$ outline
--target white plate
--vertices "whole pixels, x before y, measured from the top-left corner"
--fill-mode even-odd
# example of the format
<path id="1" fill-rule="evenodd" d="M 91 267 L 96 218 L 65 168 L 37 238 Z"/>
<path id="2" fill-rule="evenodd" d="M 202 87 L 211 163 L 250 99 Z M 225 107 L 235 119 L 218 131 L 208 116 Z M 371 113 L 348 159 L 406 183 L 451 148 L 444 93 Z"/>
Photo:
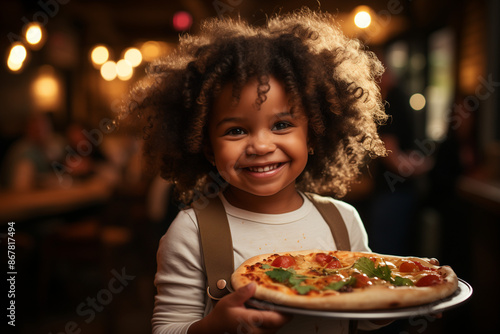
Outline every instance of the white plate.
<path id="1" fill-rule="evenodd" d="M 472 295 L 473 289 L 468 283 L 461 279 L 458 279 L 458 288 L 453 294 L 446 298 L 427 304 L 411 307 L 383 310 L 355 311 L 328 311 L 304 309 L 280 305 L 254 299 L 250 299 L 246 304 L 258 309 L 271 310 L 286 313 L 306 315 L 331 318 L 352 319 L 386 319 L 407 318 L 409 317 L 440 313 L 450 309 L 456 307 L 464 302 Z"/>

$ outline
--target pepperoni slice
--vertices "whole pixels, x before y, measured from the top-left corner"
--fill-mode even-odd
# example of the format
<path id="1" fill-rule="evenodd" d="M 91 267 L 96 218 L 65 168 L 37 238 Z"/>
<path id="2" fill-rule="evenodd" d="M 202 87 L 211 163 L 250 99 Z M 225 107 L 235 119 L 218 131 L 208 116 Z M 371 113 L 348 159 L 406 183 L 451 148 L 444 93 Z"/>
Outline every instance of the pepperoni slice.
<path id="1" fill-rule="evenodd" d="M 292 256 L 286 255 L 282 256 L 278 256 L 271 264 L 271 266 L 275 267 L 288 268 L 296 264 L 295 260 Z"/>
<path id="2" fill-rule="evenodd" d="M 334 269 L 341 268 L 342 266 L 340 260 L 335 257 L 333 257 L 333 259 L 327 264 L 326 268 L 329 269 Z"/>
<path id="3" fill-rule="evenodd" d="M 415 284 L 418 287 L 426 287 L 436 285 L 440 283 L 441 282 L 441 278 L 437 275 L 432 274 L 430 275 L 424 276 L 418 280 Z"/>
<path id="4" fill-rule="evenodd" d="M 354 274 L 356 275 L 352 275 L 356 278 L 356 284 L 355 282 L 354 288 L 362 288 L 373 284 L 373 282 L 371 282 L 369 277 L 367 275 L 363 274 Z"/>
<path id="5" fill-rule="evenodd" d="M 404 261 L 399 267 L 399 271 L 402 272 L 415 272 L 420 271 L 420 269 L 419 267 L 415 262 L 411 261 Z"/>
<path id="6" fill-rule="evenodd" d="M 322 266 L 326 266 L 327 269 L 332 269 L 341 268 L 341 264 L 339 260 L 335 257 L 324 253 L 317 253 L 314 260 Z"/>
<path id="7" fill-rule="evenodd" d="M 416 272 L 426 270 L 435 270 L 435 269 L 424 266 L 424 265 L 417 261 L 405 261 L 400 265 L 399 270 L 402 272 Z"/>
<path id="8" fill-rule="evenodd" d="M 319 263 L 322 266 L 324 266 L 333 260 L 334 257 L 330 255 L 323 253 L 317 253 L 315 257 L 315 261 Z"/>

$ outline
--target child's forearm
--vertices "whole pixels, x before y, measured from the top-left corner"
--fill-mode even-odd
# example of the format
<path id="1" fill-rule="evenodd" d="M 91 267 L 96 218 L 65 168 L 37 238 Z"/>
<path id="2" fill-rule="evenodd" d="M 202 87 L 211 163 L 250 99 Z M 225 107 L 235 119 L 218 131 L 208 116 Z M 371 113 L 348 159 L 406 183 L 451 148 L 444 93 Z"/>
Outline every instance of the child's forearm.
<path id="1" fill-rule="evenodd" d="M 207 323 L 206 317 L 192 324 L 188 329 L 187 334 L 196 334 L 211 333 L 210 327 Z"/>

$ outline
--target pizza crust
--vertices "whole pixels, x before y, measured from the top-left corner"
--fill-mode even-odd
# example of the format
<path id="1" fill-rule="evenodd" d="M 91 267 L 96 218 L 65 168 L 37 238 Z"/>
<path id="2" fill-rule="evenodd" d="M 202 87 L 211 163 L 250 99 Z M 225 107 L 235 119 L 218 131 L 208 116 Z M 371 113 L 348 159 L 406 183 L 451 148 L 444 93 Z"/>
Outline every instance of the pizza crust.
<path id="1" fill-rule="evenodd" d="M 388 261 L 408 260 L 417 261 L 426 267 L 435 269 L 444 278 L 442 284 L 426 287 L 404 286 L 383 286 L 375 285 L 355 289 L 351 292 L 338 292 L 331 289 L 320 294 L 315 292 L 304 295 L 295 294 L 291 289 L 282 284 L 276 283 L 261 270 L 257 270 L 252 277 L 248 277 L 248 271 L 247 267 L 262 261 L 276 254 L 265 254 L 253 257 L 244 262 L 232 275 L 232 287 L 236 289 L 256 281 L 257 287 L 254 298 L 281 305 L 308 309 L 341 311 L 389 309 L 421 305 L 433 302 L 451 295 L 458 288 L 458 278 L 452 269 L 448 266 L 437 266 L 422 258 L 392 256 L 373 253 L 337 251 L 335 255 L 343 262 L 353 263 L 360 257 L 381 257 Z M 307 255 L 313 253 L 327 253 L 327 251 L 319 250 L 308 250 L 282 253 L 278 255 Z"/>

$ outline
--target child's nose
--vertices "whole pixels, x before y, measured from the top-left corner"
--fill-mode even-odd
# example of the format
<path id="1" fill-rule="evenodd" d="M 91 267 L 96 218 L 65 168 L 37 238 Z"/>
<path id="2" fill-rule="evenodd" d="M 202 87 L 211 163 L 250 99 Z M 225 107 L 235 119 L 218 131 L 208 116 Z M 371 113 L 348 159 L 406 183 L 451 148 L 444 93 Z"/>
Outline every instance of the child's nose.
<path id="1" fill-rule="evenodd" d="M 272 134 L 263 132 L 255 135 L 250 136 L 248 145 L 245 152 L 249 155 L 264 155 L 273 151 L 276 150 L 276 145 L 272 139 Z"/>

